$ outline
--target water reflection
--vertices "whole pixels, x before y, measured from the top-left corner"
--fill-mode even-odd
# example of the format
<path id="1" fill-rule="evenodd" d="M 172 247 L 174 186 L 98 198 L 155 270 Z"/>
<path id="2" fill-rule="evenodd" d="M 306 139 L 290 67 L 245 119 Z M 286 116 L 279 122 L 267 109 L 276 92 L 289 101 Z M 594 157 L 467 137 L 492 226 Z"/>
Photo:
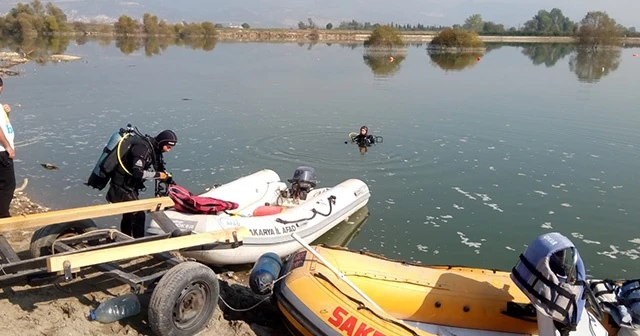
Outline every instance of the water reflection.
<path id="1" fill-rule="evenodd" d="M 46 38 L 16 39 L 4 39 L 0 41 L 0 48 L 9 50 L 21 54 L 22 56 L 32 60 L 39 64 L 46 64 L 48 61 L 50 56 L 56 54 L 63 54 L 69 46 L 70 41 L 70 37 L 50 37 Z"/>
<path id="2" fill-rule="evenodd" d="M 442 52 L 434 50 L 429 50 L 428 52 L 430 59 L 431 63 L 434 67 L 438 67 L 442 69 L 446 72 L 451 71 L 460 71 L 467 68 L 475 66 L 479 60 L 484 54 L 476 52 L 472 53 L 452 53 Z"/>
<path id="3" fill-rule="evenodd" d="M 128 37 L 116 37 L 116 46 L 120 49 L 123 54 L 128 55 L 139 50 L 144 47 L 145 55 L 149 57 L 156 55 L 159 55 L 170 46 L 176 46 L 180 47 L 185 46 L 195 50 L 199 50 L 210 51 L 214 49 L 216 44 L 216 40 L 212 38 L 188 38 L 184 39 L 172 38 L 153 37 L 144 39 Z"/>
<path id="4" fill-rule="evenodd" d="M 406 49 L 388 49 L 384 50 L 366 49 L 363 56 L 364 63 L 369 66 L 375 77 L 390 77 L 394 75 L 399 71 L 401 63 L 406 57 Z"/>
<path id="5" fill-rule="evenodd" d="M 613 49 L 596 50 L 589 48 L 579 48 L 571 57 L 569 61 L 569 69 L 576 74 L 580 82 L 596 83 L 601 79 L 617 69 L 620 65 L 621 49 L 617 48 Z"/>
<path id="6" fill-rule="evenodd" d="M 340 223 L 317 239 L 312 243 L 314 244 L 336 245 L 346 247 L 358 234 L 363 226 L 367 221 L 369 214 L 368 206 L 365 206 L 354 213 L 346 220 Z"/>
<path id="7" fill-rule="evenodd" d="M 547 67 L 553 67 L 557 62 L 565 57 L 575 50 L 575 45 L 571 44 L 562 44 L 558 43 L 550 44 L 542 44 L 535 43 L 531 44 L 524 44 L 522 47 L 522 54 L 528 57 L 532 60 L 534 65 L 544 64 Z"/>

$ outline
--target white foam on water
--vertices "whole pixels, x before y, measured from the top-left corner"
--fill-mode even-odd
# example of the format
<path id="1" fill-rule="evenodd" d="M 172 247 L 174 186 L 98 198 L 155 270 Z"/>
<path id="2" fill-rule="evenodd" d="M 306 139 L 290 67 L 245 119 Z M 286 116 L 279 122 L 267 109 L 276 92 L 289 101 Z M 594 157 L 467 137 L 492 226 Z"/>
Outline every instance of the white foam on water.
<path id="1" fill-rule="evenodd" d="M 631 240 L 629 240 L 629 242 L 640 245 L 640 238 L 635 238 Z"/>
<path id="2" fill-rule="evenodd" d="M 599 245 L 602 244 L 598 241 L 588 240 L 584 239 L 583 242 L 587 244 L 594 244 Z"/>
<path id="3" fill-rule="evenodd" d="M 471 242 L 468 237 L 466 237 L 464 233 L 460 232 L 457 232 L 461 240 L 461 243 L 466 245 L 470 247 L 476 248 L 480 248 L 482 244 L 481 242 Z"/>
<path id="4" fill-rule="evenodd" d="M 486 194 L 475 193 L 479 198 L 480 196 L 483 202 L 491 201 L 492 199 Z"/>
<path id="5" fill-rule="evenodd" d="M 519 173 L 516 175 L 521 176 L 528 176 L 524 173 Z"/>
<path id="6" fill-rule="evenodd" d="M 495 147 L 493 146 L 488 147 L 489 150 L 495 150 Z"/>
<path id="7" fill-rule="evenodd" d="M 491 166 L 490 165 L 489 170 L 493 171 L 496 171 L 495 167 Z"/>
<path id="8" fill-rule="evenodd" d="M 562 203 L 561 206 L 566 207 L 572 207 L 572 205 L 568 203 Z"/>
<path id="9" fill-rule="evenodd" d="M 614 186 L 611 188 L 616 189 L 623 188 L 623 186 L 619 185 L 621 186 Z"/>
<path id="10" fill-rule="evenodd" d="M 542 191 L 536 190 L 534 192 L 539 194 L 543 196 L 548 195 L 547 193 Z"/>
<path id="11" fill-rule="evenodd" d="M 428 246 L 426 246 L 418 244 L 417 247 L 418 250 L 424 252 L 428 252 Z"/>
<path id="12" fill-rule="evenodd" d="M 575 238 L 579 239 L 583 239 L 584 237 L 584 235 L 580 233 L 574 232 L 570 234 Z"/>
<path id="13" fill-rule="evenodd" d="M 395 203 L 393 199 L 389 199 L 384 201 L 389 204 L 394 205 Z"/>
<path id="14" fill-rule="evenodd" d="M 551 227 L 551 222 L 546 222 L 542 224 L 541 227 L 541 228 L 548 229 L 553 229 L 552 225 Z"/>
<path id="15" fill-rule="evenodd" d="M 549 211 L 548 214 L 551 215 L 555 213 L 554 211 Z"/>
<path id="16" fill-rule="evenodd" d="M 591 154 L 590 155 L 591 157 L 596 158 L 600 158 L 600 156 L 599 155 Z"/>
<path id="17" fill-rule="evenodd" d="M 517 251 L 515 249 L 509 246 L 505 246 L 506 249 L 510 251 Z"/>
<path id="18" fill-rule="evenodd" d="M 482 203 L 485 205 L 493 209 L 494 210 L 501 212 L 505 212 L 500 208 L 499 208 L 497 204 L 493 203 L 492 204 L 488 203 Z"/>
<path id="19" fill-rule="evenodd" d="M 445 219 L 451 219 L 454 217 L 450 215 L 440 215 L 440 218 Z"/>
<path id="20" fill-rule="evenodd" d="M 455 209 L 462 210 L 465 208 L 456 204 L 453 204 L 453 206 Z"/>
<path id="21" fill-rule="evenodd" d="M 467 138 L 463 138 L 458 141 L 464 142 L 468 142 L 468 139 Z"/>

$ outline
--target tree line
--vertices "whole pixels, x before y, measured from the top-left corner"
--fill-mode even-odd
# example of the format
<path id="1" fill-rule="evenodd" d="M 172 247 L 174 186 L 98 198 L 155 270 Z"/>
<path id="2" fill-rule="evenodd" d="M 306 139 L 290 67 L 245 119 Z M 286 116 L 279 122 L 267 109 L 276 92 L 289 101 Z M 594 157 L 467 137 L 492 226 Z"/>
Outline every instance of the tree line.
<path id="1" fill-rule="evenodd" d="M 35 36 L 52 36 L 70 34 L 93 34 L 127 36 L 166 36 L 179 38 L 212 37 L 224 26 L 207 21 L 203 22 L 188 22 L 170 23 L 146 12 L 141 21 L 126 15 L 120 16 L 116 22 L 112 24 L 69 22 L 65 13 L 59 8 L 51 3 L 44 4 L 39 0 L 33 0 L 29 3 L 19 3 L 0 19 L 0 32 L 3 37 L 21 38 Z M 448 28 L 462 28 L 483 35 L 536 35 L 585 36 L 581 43 L 600 44 L 604 36 L 640 36 L 635 27 L 625 27 L 619 24 L 604 12 L 588 12 L 580 22 L 574 22 L 563 14 L 560 9 L 554 8 L 549 11 L 542 9 L 520 27 L 510 27 L 491 21 L 485 21 L 480 14 L 472 14 L 461 24 L 456 24 L 451 27 L 419 24 L 400 24 L 392 22 L 388 24 L 352 21 L 342 22 L 335 27 L 330 23 L 325 25 L 324 29 L 351 30 L 372 30 L 381 26 L 389 26 L 401 31 L 442 31 Z M 320 29 L 311 17 L 298 23 L 298 29 Z M 249 24 L 243 23 L 242 28 L 250 28 Z"/>
<path id="2" fill-rule="evenodd" d="M 542 9 L 537 12 L 532 18 L 519 27 L 507 27 L 506 25 L 490 21 L 485 21 L 480 14 L 474 14 L 470 16 L 461 24 L 455 24 L 451 26 L 415 24 L 400 24 L 392 22 L 383 24 L 366 22 L 359 22 L 355 20 L 341 22 L 335 27 L 331 22 L 326 25 L 325 29 L 348 30 L 373 30 L 377 27 L 383 25 L 393 27 L 401 31 L 440 31 L 450 28 L 461 28 L 475 32 L 481 35 L 542 35 L 571 36 L 579 33 L 579 27 L 587 21 L 587 23 L 592 22 L 594 18 L 605 18 L 608 24 L 610 20 L 617 31 L 628 36 L 640 36 L 640 32 L 637 31 L 635 27 L 625 27 L 617 23 L 604 12 L 588 12 L 581 22 L 574 22 L 570 18 L 565 16 L 559 8 L 554 8 L 549 11 Z M 302 21 L 298 24 L 298 28 L 302 29 L 319 28 L 313 24 L 312 26 L 313 21 L 310 17 L 307 24 Z"/>
<path id="3" fill-rule="evenodd" d="M 173 24 L 161 19 L 154 15 L 145 12 L 141 22 L 127 15 L 120 16 L 114 24 L 106 24 L 75 22 L 69 22 L 65 13 L 59 8 L 50 2 L 45 5 L 39 0 L 33 0 L 29 3 L 19 3 L 7 13 L 4 17 L 0 17 L 0 32 L 3 37 L 21 38 L 34 37 L 46 37 L 71 34 L 97 34 L 127 36 L 145 35 L 150 36 L 172 36 L 180 38 L 197 37 L 214 37 L 217 28 L 222 28 L 222 24 L 215 24 L 209 21 L 201 22 L 181 22 Z M 243 23 L 242 28 L 250 28 L 249 24 Z"/>

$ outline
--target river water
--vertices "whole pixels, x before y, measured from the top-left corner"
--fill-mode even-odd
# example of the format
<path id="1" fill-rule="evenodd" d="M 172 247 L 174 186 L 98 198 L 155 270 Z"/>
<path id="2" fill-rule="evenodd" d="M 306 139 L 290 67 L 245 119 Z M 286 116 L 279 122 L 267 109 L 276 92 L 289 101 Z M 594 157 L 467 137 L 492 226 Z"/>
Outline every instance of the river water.
<path id="1" fill-rule="evenodd" d="M 362 178 L 371 188 L 368 216 L 356 235 L 346 237 L 350 247 L 409 261 L 510 269 L 526 246 L 536 236 L 549 231 L 560 231 L 577 245 L 591 275 L 629 278 L 638 265 L 640 241 L 638 200 L 640 139 L 637 93 L 640 61 L 637 47 L 591 54 L 563 45 L 492 46 L 486 54 L 455 57 L 428 54 L 424 46 L 411 45 L 404 57 L 367 59 L 362 46 L 252 43 L 217 43 L 212 51 L 174 46 L 148 57 L 144 49 L 122 51 L 112 43 L 70 44 L 65 53 L 84 57 L 82 61 L 41 65 L 31 63 L 22 66 L 23 76 L 6 78 L 1 101 L 13 105 L 12 122 L 16 131 L 17 179 L 29 177 L 28 195 L 48 207 L 61 208 L 104 203 L 104 193 L 83 185 L 108 137 L 129 122 L 153 136 L 166 127 L 176 131 L 180 142 L 165 158 L 177 181 L 197 194 L 214 183 L 223 183 L 264 168 L 276 170 L 283 179 L 290 178 L 298 165 L 314 166 L 322 186 L 334 185 L 348 178 Z M 363 125 L 385 140 L 362 153 L 354 144 L 344 144 L 348 134 Z M 61 170 L 46 170 L 39 164 L 48 162 L 58 165 Z M 152 196 L 152 186 L 143 196 Z"/>

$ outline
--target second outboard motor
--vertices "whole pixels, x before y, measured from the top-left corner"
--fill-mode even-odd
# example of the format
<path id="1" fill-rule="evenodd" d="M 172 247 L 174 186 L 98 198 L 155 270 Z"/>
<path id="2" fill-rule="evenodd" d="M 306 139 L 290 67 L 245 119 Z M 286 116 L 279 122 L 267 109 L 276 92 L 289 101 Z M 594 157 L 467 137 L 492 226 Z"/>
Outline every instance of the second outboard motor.
<path id="1" fill-rule="evenodd" d="M 291 187 L 289 191 L 289 196 L 295 198 L 305 200 L 309 192 L 314 188 L 315 188 L 318 182 L 316 176 L 315 169 L 311 167 L 305 166 L 301 166 L 296 169 L 292 178 L 287 181 L 291 183 Z"/>

